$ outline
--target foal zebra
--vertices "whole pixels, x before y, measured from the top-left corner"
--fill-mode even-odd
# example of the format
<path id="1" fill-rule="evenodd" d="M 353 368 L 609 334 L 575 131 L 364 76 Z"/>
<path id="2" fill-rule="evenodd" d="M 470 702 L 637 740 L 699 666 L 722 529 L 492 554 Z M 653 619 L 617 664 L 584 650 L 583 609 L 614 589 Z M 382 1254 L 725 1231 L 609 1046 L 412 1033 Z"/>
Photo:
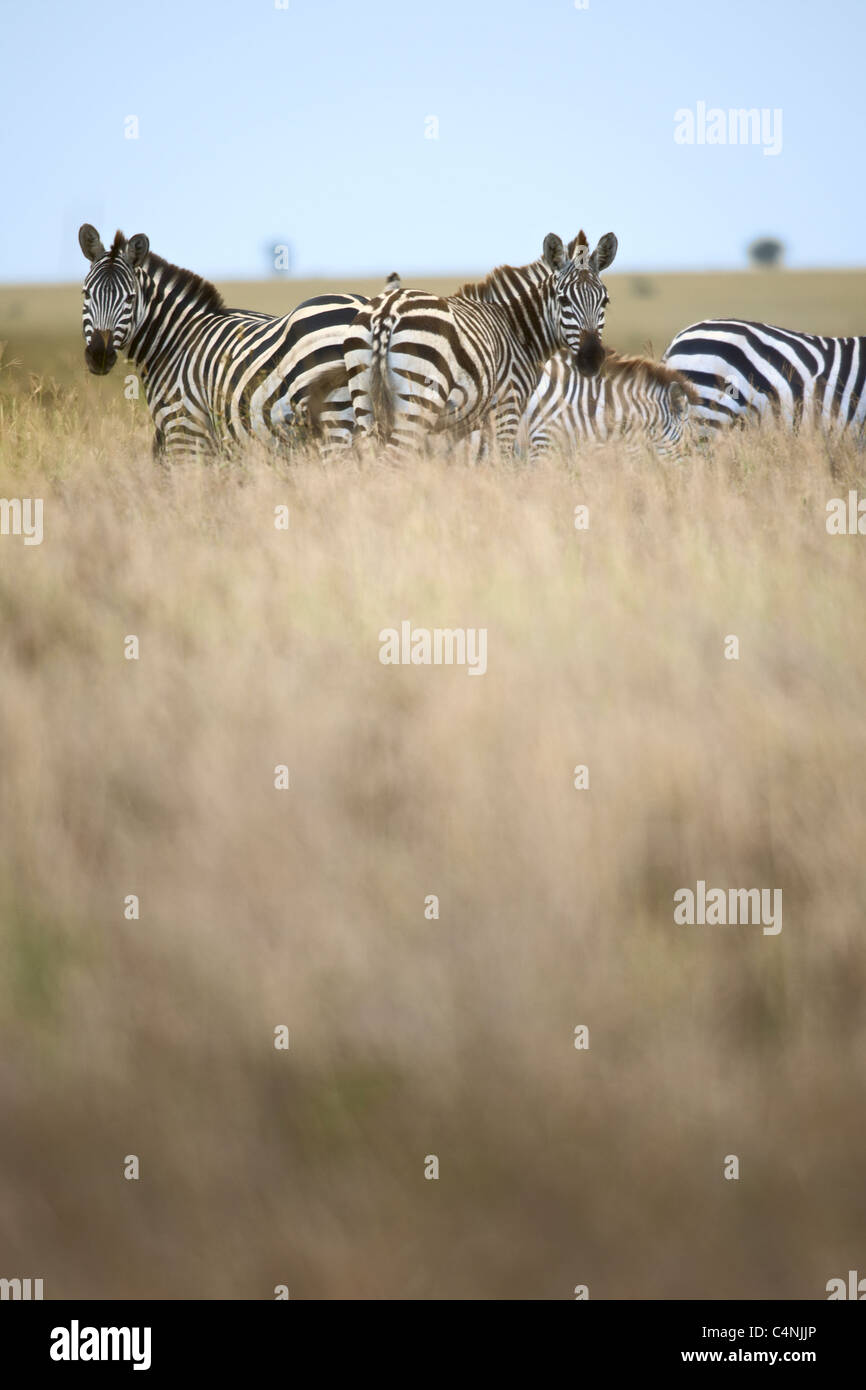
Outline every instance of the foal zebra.
<path id="1" fill-rule="evenodd" d="M 322 295 L 302 303 L 292 313 L 278 318 L 259 312 L 227 309 L 213 284 L 150 253 L 148 237 L 140 233 L 127 241 L 119 231 L 107 252 L 95 228 L 86 223 L 79 231 L 79 245 L 92 266 L 84 282 L 83 326 L 86 365 L 95 375 L 110 372 L 120 350 L 139 369 L 155 430 L 154 452 L 174 457 L 189 452 L 213 453 L 226 443 L 258 439 L 267 443 L 286 443 L 292 423 L 303 417 L 306 398 L 321 377 L 342 361 L 344 332 L 367 299 L 355 294 Z M 322 400 L 316 421 L 332 436 L 350 438 L 353 417 L 346 389 Z"/>
<path id="2" fill-rule="evenodd" d="M 866 413 L 866 338 L 830 338 L 800 333 L 766 324 L 730 319 L 698 322 L 676 335 L 662 358 L 691 381 L 701 397 L 694 416 L 712 429 L 738 421 L 777 419 L 789 428 L 810 427 L 830 432 L 862 432 Z"/>
<path id="3" fill-rule="evenodd" d="M 632 447 L 645 439 L 662 458 L 679 459 L 688 451 L 687 423 L 691 406 L 700 400 L 697 391 L 680 373 L 663 364 L 641 357 L 625 356 L 608 350 L 602 370 L 596 377 L 581 377 L 568 353 L 559 351 L 545 363 L 522 422 L 528 437 L 529 459 L 533 462 L 554 443 L 572 447 L 587 442 L 623 438 Z"/>
<path id="4" fill-rule="evenodd" d="M 499 444 L 512 449 L 518 426 L 542 362 L 558 347 L 570 348 L 582 373 L 595 374 L 605 356 L 600 337 L 609 297 L 599 275 L 614 259 L 618 241 L 611 232 L 602 238 L 592 255 L 583 231 L 565 249 L 558 235 L 546 236 L 541 259 L 521 268 L 498 267 L 483 282 L 464 285 L 456 294 L 444 299 L 416 290 L 387 290 L 360 310 L 345 340 L 345 365 L 357 429 L 364 435 L 377 432 L 392 454 L 420 444 L 426 435 L 446 430 L 467 434 L 479 428 L 493 411 Z"/>

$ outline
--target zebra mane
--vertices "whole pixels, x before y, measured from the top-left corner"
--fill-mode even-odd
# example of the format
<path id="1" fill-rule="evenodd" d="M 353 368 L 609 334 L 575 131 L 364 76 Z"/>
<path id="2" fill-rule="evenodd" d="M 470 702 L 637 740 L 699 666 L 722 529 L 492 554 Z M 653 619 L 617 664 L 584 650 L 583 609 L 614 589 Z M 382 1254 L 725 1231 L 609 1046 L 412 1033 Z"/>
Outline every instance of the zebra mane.
<path id="1" fill-rule="evenodd" d="M 693 384 L 679 372 L 656 360 L 644 357 L 620 354 L 612 349 L 607 349 L 602 371 L 602 375 L 612 378 L 627 375 L 636 377 L 638 384 L 655 384 L 666 388 L 675 384 L 680 386 L 691 404 L 699 404 L 700 397 Z"/>
<path id="2" fill-rule="evenodd" d="M 118 229 L 115 233 L 114 240 L 109 252 L 109 258 L 112 262 L 116 260 L 118 256 L 125 248 L 127 243 L 122 231 Z"/>
<path id="3" fill-rule="evenodd" d="M 517 277 L 527 283 L 537 284 L 552 275 L 550 267 L 541 259 L 518 268 L 508 265 L 501 265 L 495 268 L 481 281 L 464 283 L 456 292 L 456 296 L 488 303 L 512 302 L 513 296 L 508 287 L 508 280 L 513 285 L 513 277 Z"/>
<path id="4" fill-rule="evenodd" d="M 174 288 L 191 296 L 204 311 L 218 313 L 224 311 L 226 307 L 222 296 L 213 283 L 191 271 L 176 265 L 149 251 L 145 258 L 144 263 L 148 273 L 159 281 L 164 281 L 172 276 Z"/>

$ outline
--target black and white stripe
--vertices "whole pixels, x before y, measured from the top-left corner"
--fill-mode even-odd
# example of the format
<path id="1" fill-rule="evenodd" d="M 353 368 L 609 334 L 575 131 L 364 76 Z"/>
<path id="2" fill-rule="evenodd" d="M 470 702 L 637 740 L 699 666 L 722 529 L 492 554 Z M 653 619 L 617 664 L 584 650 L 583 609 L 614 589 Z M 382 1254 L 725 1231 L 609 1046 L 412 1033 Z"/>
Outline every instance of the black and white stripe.
<path id="1" fill-rule="evenodd" d="M 693 414 L 711 430 L 739 421 L 778 421 L 789 428 L 814 428 L 829 432 L 863 432 L 866 411 L 866 337 L 832 338 L 801 333 L 758 322 L 723 319 L 698 322 L 676 335 L 662 359 L 689 379 L 697 390 L 701 399 Z"/>
<path id="2" fill-rule="evenodd" d="M 623 439 L 628 449 L 648 444 L 661 458 L 678 459 L 687 454 L 690 445 L 688 426 L 690 407 L 698 402 L 697 392 L 680 373 L 648 358 L 621 355 L 609 349 L 600 373 L 592 378 L 579 374 L 569 353 L 559 351 L 546 362 L 528 404 L 523 423 L 530 461 L 535 461 L 553 446 L 570 452 L 588 443 Z"/>
<path id="3" fill-rule="evenodd" d="M 321 378 L 343 362 L 344 333 L 367 298 L 353 294 L 324 295 L 308 300 L 283 317 L 226 308 L 213 284 L 150 253 L 148 238 L 141 233 L 126 241 L 120 232 L 107 252 L 94 228 L 86 223 L 78 234 L 83 253 L 92 264 L 84 284 L 83 326 L 87 367 L 97 375 L 110 371 L 120 350 L 139 370 L 155 429 L 155 450 L 173 456 L 193 452 L 211 453 L 232 442 L 259 441 L 284 444 L 291 438 L 292 426 L 306 418 L 305 402 Z M 319 401 L 316 422 L 333 438 L 349 439 L 354 418 L 346 387 Z"/>
<path id="4" fill-rule="evenodd" d="M 345 363 L 357 427 L 362 434 L 376 434 L 396 454 L 421 444 L 426 436 L 443 431 L 467 434 L 483 426 L 492 414 L 499 443 L 510 449 L 541 364 L 560 346 L 574 353 L 580 372 L 596 373 L 605 355 L 600 338 L 609 296 L 599 273 L 614 260 L 618 241 L 612 233 L 602 238 L 592 255 L 583 232 L 565 249 L 560 238 L 552 234 L 545 238 L 542 258 L 522 268 L 500 267 L 479 284 L 470 284 L 445 299 L 421 291 L 388 289 L 360 311 L 345 341 Z"/>

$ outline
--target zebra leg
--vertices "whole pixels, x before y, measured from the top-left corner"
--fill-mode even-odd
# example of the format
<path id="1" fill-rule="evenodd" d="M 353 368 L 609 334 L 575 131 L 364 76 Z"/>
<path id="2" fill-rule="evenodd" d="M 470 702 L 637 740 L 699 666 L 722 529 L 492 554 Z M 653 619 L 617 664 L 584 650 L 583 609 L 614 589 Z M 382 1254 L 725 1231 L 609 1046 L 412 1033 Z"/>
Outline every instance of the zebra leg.
<path id="1" fill-rule="evenodd" d="M 388 455 L 393 459 L 405 460 L 408 456 L 423 452 L 432 436 L 450 432 L 443 428 L 443 423 L 447 418 L 447 404 L 440 392 L 433 387 L 433 383 L 427 382 L 424 388 L 424 395 L 399 393 L 395 398 L 387 444 Z"/>
<path id="2" fill-rule="evenodd" d="M 214 437 L 187 419 L 179 417 L 166 424 L 164 432 L 164 455 L 167 462 L 172 462 L 191 457 L 210 462 L 218 457 L 220 449 Z"/>
<path id="3" fill-rule="evenodd" d="M 537 465 L 542 458 L 551 450 L 552 444 L 551 436 L 543 426 L 532 431 L 529 438 L 528 455 L 528 460 L 531 466 Z"/>
<path id="4" fill-rule="evenodd" d="M 468 436 L 468 442 L 470 454 L 470 462 L 474 464 L 483 463 L 488 459 L 490 452 L 491 439 L 489 431 L 483 428 L 479 428 L 471 431 Z"/>
<path id="5" fill-rule="evenodd" d="M 360 436 L 369 436 L 375 434 L 375 423 L 372 398 L 372 351 L 371 310 L 367 307 L 359 312 L 347 333 L 344 344 L 344 358 L 349 396 L 355 429 Z"/>
<path id="6" fill-rule="evenodd" d="M 495 424 L 495 435 L 498 449 L 502 457 L 510 459 L 515 457 L 515 449 L 520 418 L 520 413 L 507 405 L 497 416 Z"/>
<path id="7" fill-rule="evenodd" d="M 334 422 L 325 428 L 324 436 L 319 442 L 320 455 L 324 461 L 329 462 L 345 453 L 351 448 L 354 441 L 354 432 L 350 424 L 338 423 Z"/>
<path id="8" fill-rule="evenodd" d="M 295 417 L 308 435 L 315 440 L 322 458 L 328 460 L 352 446 L 354 429 L 354 416 L 346 369 L 342 363 L 321 373 L 309 387 L 306 395 L 293 398 L 291 405 Z"/>

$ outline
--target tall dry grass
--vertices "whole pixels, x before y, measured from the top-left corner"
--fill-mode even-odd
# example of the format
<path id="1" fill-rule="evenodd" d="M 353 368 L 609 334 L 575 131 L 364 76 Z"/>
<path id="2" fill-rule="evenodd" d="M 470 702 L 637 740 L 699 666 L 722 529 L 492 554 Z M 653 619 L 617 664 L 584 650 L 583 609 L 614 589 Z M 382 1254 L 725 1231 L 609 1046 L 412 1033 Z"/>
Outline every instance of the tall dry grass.
<path id="1" fill-rule="evenodd" d="M 325 469 L 310 455 L 286 465 L 256 454 L 233 466 L 154 468 L 147 424 L 123 405 L 86 410 L 73 392 L 38 389 L 4 402 L 0 496 L 44 498 L 44 544 L 0 537 L 2 1153 L 0 1275 L 44 1277 L 46 1297 L 268 1298 L 284 1283 L 294 1298 L 569 1298 L 580 1283 L 596 1298 L 823 1298 L 827 1280 L 862 1265 L 866 1243 L 863 1104 L 866 1073 L 866 757 L 865 539 L 826 535 L 824 504 L 863 478 L 862 461 L 847 447 L 774 436 L 736 437 L 678 469 L 608 450 L 534 469 L 433 459 L 397 470 L 368 459 Z M 487 627 L 489 671 L 380 665 L 378 632 L 405 619 L 422 626 Z M 783 889 L 784 928 L 675 926 L 672 894 L 696 883 Z M 124 920 L 124 896 L 140 895 L 140 921 Z M 289 765 L 291 790 L 274 790 L 274 766 Z M 274 506 L 291 507 L 289 532 L 274 529 Z M 574 505 L 590 507 L 589 531 L 574 530 Z M 275 1025 L 290 1027 L 290 1051 L 274 1050 Z M 141 1181 L 123 1180 L 128 1154 L 140 1157 Z M 723 659 L 726 635 L 740 637 L 740 661 Z M 589 1051 L 574 1050 L 575 1025 L 590 1027 Z M 577 763 L 589 765 L 590 790 L 572 786 Z M 126 635 L 140 637 L 140 660 L 124 660 Z M 740 1181 L 723 1179 L 728 1154 L 740 1159 Z M 440 897 L 438 922 L 423 915 L 428 894 Z M 439 1181 L 423 1177 L 429 1154 L 439 1157 Z"/>

